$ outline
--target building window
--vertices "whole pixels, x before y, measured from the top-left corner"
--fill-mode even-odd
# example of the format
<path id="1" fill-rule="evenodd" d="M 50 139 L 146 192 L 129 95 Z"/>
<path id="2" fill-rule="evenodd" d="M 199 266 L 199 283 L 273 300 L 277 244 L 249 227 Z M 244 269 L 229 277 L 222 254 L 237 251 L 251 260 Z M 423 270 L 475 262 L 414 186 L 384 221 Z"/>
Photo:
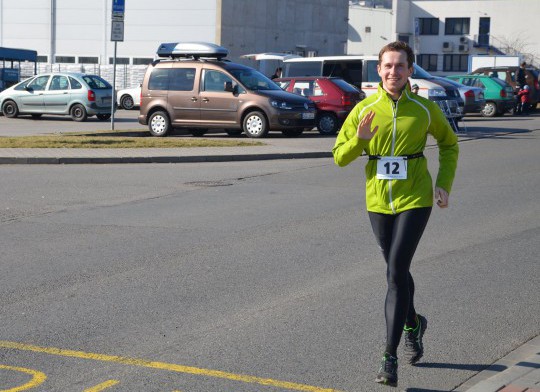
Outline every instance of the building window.
<path id="1" fill-rule="evenodd" d="M 133 58 L 133 65 L 145 65 L 149 64 L 154 60 L 151 58 Z"/>
<path id="2" fill-rule="evenodd" d="M 444 54 L 444 60 L 443 71 L 456 72 L 466 72 L 468 68 L 468 55 L 464 54 Z"/>
<path id="3" fill-rule="evenodd" d="M 75 63 L 75 56 L 55 56 L 55 62 L 58 63 Z"/>
<path id="4" fill-rule="evenodd" d="M 36 58 L 36 62 L 41 63 L 47 63 L 48 61 L 48 56 L 42 55 L 38 55 Z"/>
<path id="5" fill-rule="evenodd" d="M 479 31 L 477 43 L 479 47 L 489 47 L 490 24 L 490 18 L 488 17 L 481 17 L 479 20 Z"/>
<path id="6" fill-rule="evenodd" d="M 98 64 L 99 62 L 99 58 L 97 57 L 89 57 L 79 56 L 78 61 L 82 64 Z"/>
<path id="7" fill-rule="evenodd" d="M 417 64 L 425 70 L 428 71 L 437 71 L 437 54 L 421 54 L 417 56 Z"/>
<path id="8" fill-rule="evenodd" d="M 445 18 L 445 35 L 468 35 L 470 31 L 470 18 Z"/>
<path id="9" fill-rule="evenodd" d="M 408 35 L 404 35 L 400 34 L 399 36 L 398 34 L 398 41 L 401 41 L 406 43 L 409 44 L 409 42 L 410 36 Z"/>
<path id="10" fill-rule="evenodd" d="M 419 18 L 419 34 L 422 35 L 438 35 L 439 33 L 439 19 L 437 18 Z"/>
<path id="11" fill-rule="evenodd" d="M 116 64 L 119 65 L 129 65 L 130 61 L 129 62 L 129 58 L 125 58 L 117 57 L 116 60 Z M 114 60 L 114 58 L 110 57 L 109 60 L 109 64 L 113 64 Z"/>

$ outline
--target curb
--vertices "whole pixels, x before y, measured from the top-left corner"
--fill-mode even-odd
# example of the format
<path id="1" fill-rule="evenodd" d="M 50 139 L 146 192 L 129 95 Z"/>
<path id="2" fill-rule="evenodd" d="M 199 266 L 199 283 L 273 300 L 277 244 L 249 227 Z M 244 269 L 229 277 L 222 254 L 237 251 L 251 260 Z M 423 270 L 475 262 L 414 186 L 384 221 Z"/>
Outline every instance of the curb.
<path id="1" fill-rule="evenodd" d="M 209 162 L 243 161 L 266 160 L 289 159 L 301 159 L 328 158 L 332 157 L 331 151 L 323 151 L 321 152 L 281 153 L 251 154 L 208 155 L 182 156 L 173 156 L 121 157 L 0 157 L 0 164 L 122 164 L 127 163 L 131 164 L 136 163 L 186 163 Z"/>
<path id="2" fill-rule="evenodd" d="M 464 383 L 453 391 L 457 392 L 536 392 L 540 391 L 540 335 L 528 341 Z"/>

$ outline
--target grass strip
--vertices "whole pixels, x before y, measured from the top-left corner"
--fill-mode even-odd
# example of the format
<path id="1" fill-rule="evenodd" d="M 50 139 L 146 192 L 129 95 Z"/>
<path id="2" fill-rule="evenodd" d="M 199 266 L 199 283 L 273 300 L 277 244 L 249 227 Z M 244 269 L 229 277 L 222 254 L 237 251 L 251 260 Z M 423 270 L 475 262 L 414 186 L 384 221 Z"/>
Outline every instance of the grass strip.
<path id="1" fill-rule="evenodd" d="M 78 133 L 66 133 L 47 135 L 12 137 L 0 137 L 0 148 L 180 148 L 203 147 L 244 147 L 265 145 L 264 143 L 252 141 L 214 139 L 185 137 L 168 137 L 164 138 L 154 137 L 150 137 L 147 132 L 136 132 L 132 131 L 124 132 L 119 132 L 110 131 L 106 132 Z"/>

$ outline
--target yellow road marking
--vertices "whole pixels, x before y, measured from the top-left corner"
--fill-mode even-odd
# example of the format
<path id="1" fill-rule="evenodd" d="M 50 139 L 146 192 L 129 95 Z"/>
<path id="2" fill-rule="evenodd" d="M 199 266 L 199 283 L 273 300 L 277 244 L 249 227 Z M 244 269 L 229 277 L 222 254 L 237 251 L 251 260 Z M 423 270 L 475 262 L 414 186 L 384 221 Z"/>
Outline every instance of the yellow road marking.
<path id="1" fill-rule="evenodd" d="M 33 376 L 31 380 L 27 383 L 21 386 L 9 389 L 4 390 L 0 390 L 0 392 L 17 392 L 27 390 L 35 387 L 43 383 L 47 378 L 45 374 L 39 371 L 18 367 L 14 367 L 0 364 L 0 369 L 12 370 L 29 374 Z"/>
<path id="2" fill-rule="evenodd" d="M 93 387 L 85 390 L 84 392 L 99 392 L 104 390 L 119 383 L 119 381 L 117 380 L 109 380 L 105 382 L 104 382 Z"/>
<path id="3" fill-rule="evenodd" d="M 291 390 L 309 392 L 340 392 L 338 390 L 318 387 L 290 382 L 239 374 L 230 373 L 222 371 L 186 366 L 168 363 L 152 361 L 119 356 L 91 353 L 48 347 L 43 347 L 27 344 L 0 340 L 0 348 L 17 349 L 66 357 L 70 357 L 129 365 L 164 370 L 181 373 L 211 377 L 224 379 L 241 382 L 257 384 Z"/>

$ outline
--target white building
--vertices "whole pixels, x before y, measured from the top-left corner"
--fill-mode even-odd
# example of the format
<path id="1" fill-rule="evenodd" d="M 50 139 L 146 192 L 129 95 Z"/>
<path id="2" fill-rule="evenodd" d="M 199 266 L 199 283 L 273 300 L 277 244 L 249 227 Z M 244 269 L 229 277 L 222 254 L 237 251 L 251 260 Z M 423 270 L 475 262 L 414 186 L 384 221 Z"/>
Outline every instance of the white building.
<path id="1" fill-rule="evenodd" d="M 215 43 L 229 48 L 231 60 L 253 65 L 253 60 L 239 59 L 242 54 L 266 52 L 287 52 L 305 55 L 315 55 L 345 54 L 346 49 L 349 0 L 129 0 L 125 0 L 124 29 L 124 42 L 118 42 L 116 62 L 120 66 L 117 86 L 136 84 L 141 77 L 142 70 L 133 77 L 125 74 L 131 70 L 144 69 L 153 58 L 160 42 L 202 41 Z M 112 0 L 0 0 L 0 47 L 31 49 L 38 52 L 38 70 L 43 71 L 47 68 L 91 71 L 106 75 L 114 56 L 114 44 L 111 40 L 111 16 Z"/>
<path id="2" fill-rule="evenodd" d="M 469 56 L 473 54 L 510 55 L 519 55 L 524 60 L 536 66 L 540 66 L 540 42 L 537 38 L 537 25 L 540 12 L 540 1 L 524 0 L 393 0 L 392 10 L 382 10 L 351 5 L 348 47 L 347 54 L 377 55 L 381 47 L 391 41 L 399 39 L 408 42 L 415 50 L 418 65 L 434 74 L 443 74 L 462 73 L 467 71 Z"/>
<path id="3" fill-rule="evenodd" d="M 396 40 L 392 23 L 392 9 L 386 9 L 360 6 L 358 3 L 352 3 L 349 9 L 349 27 L 347 47 L 347 54 L 352 55 L 378 55 L 380 49 L 388 43 Z"/>

